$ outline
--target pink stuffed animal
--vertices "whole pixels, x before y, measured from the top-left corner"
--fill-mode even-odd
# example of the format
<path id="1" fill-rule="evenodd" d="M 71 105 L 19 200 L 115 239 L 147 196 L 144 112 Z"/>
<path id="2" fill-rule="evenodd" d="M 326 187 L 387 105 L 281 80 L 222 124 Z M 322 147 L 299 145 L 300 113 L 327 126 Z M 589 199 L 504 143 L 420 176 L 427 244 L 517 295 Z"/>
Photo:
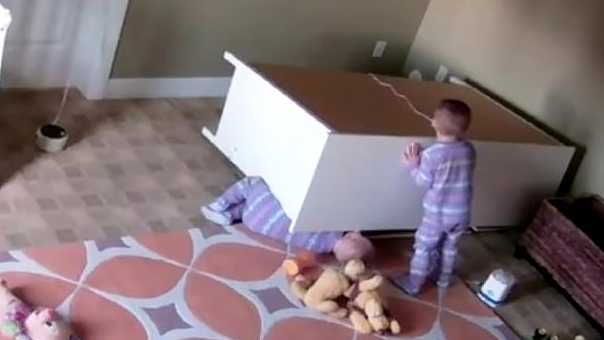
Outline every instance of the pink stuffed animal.
<path id="1" fill-rule="evenodd" d="M 358 232 L 349 232 L 336 242 L 333 251 L 336 258 L 340 263 L 346 263 L 351 260 L 356 259 L 368 259 L 374 256 L 375 250 L 371 242 L 365 237 Z"/>
<path id="2" fill-rule="evenodd" d="M 80 340 L 71 330 L 69 326 L 54 310 L 47 308 L 39 308 L 33 309 L 12 294 L 5 280 L 0 279 L 0 315 L 2 318 L 0 325 L 0 333 L 4 336 L 11 337 L 16 340 Z"/>

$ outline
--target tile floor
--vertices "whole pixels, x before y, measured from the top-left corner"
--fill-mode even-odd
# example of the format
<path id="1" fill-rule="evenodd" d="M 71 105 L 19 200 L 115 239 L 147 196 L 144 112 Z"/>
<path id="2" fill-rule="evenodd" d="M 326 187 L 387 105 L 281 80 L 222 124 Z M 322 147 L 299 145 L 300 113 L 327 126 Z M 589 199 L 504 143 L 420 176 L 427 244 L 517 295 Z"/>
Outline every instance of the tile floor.
<path id="1" fill-rule="evenodd" d="M 34 132 L 40 124 L 50 121 L 59 104 L 61 91 L 5 91 L 0 93 L 0 151 L 4 157 L 0 167 L 0 231 L 0 249 L 14 249 L 92 239 L 108 239 L 150 231 L 165 231 L 200 226 L 202 221 L 198 213 L 199 205 L 210 200 L 236 179 L 235 172 L 213 148 L 200 137 L 199 131 L 204 124 L 214 128 L 218 120 L 220 100 L 194 99 L 87 101 L 72 91 L 62 122 L 72 135 L 68 149 L 55 155 L 44 154 L 36 150 L 33 143 Z M 565 299 L 546 283 L 529 264 L 513 258 L 514 233 L 493 233 L 466 237 L 462 243 L 461 275 L 471 283 L 479 283 L 494 267 L 503 266 L 514 271 L 521 279 L 521 288 L 512 302 L 497 311 L 521 335 L 528 336 L 534 327 L 541 326 L 555 330 L 566 336 L 581 332 L 591 339 L 598 339 L 597 334 Z M 393 255 L 404 250 L 392 247 Z"/>

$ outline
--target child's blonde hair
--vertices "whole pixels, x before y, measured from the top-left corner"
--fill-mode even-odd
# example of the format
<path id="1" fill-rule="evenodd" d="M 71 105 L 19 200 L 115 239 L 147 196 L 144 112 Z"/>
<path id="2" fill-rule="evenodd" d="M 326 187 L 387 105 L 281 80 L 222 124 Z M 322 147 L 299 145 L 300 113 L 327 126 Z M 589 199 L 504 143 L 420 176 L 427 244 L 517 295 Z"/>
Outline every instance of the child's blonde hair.
<path id="1" fill-rule="evenodd" d="M 441 126 L 442 132 L 448 135 L 457 136 L 462 135 L 469 127 L 471 120 L 471 109 L 465 102 L 455 99 L 445 99 L 440 102 L 437 111 L 446 112 L 446 118 Z"/>

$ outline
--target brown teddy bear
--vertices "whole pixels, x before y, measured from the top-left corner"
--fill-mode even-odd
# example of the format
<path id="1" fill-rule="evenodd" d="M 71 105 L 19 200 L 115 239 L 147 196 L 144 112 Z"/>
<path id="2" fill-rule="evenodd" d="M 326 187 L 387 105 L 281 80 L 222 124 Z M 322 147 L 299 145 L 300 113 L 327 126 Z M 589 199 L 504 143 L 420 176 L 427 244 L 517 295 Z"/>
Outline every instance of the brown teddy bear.
<path id="1" fill-rule="evenodd" d="M 342 296 L 350 289 L 350 283 L 346 275 L 335 269 L 329 267 L 323 271 L 315 282 L 311 283 L 307 278 L 302 275 L 297 275 L 291 285 L 291 288 L 295 295 L 308 307 L 337 318 L 345 318 L 348 314 L 348 309 L 341 307 L 336 300 Z"/>
<path id="2" fill-rule="evenodd" d="M 383 275 L 368 273 L 364 263 L 360 260 L 350 260 L 345 266 L 343 272 L 333 268 L 327 268 L 319 276 L 317 280 L 313 282 L 302 274 L 296 275 L 291 285 L 292 292 L 309 307 L 336 318 L 344 318 L 348 316 L 355 330 L 363 334 L 368 334 L 372 332 L 384 332 L 388 330 L 394 334 L 400 334 L 400 324 L 395 320 L 388 317 L 384 307 L 384 302 L 378 291 L 384 281 Z M 343 303 L 338 303 L 343 299 L 348 300 Z"/>
<path id="3" fill-rule="evenodd" d="M 378 274 L 373 274 L 367 271 L 363 262 L 358 260 L 354 260 L 347 263 L 344 272 L 353 275 L 346 275 L 353 280 L 353 284 L 345 294 L 350 299 L 348 304 L 350 312 L 349 318 L 355 330 L 363 334 L 368 334 L 372 332 L 376 332 L 381 333 L 389 331 L 393 334 L 399 334 L 401 330 L 398 321 L 390 317 L 385 309 L 385 303 L 379 292 L 384 282 L 384 277 Z"/>

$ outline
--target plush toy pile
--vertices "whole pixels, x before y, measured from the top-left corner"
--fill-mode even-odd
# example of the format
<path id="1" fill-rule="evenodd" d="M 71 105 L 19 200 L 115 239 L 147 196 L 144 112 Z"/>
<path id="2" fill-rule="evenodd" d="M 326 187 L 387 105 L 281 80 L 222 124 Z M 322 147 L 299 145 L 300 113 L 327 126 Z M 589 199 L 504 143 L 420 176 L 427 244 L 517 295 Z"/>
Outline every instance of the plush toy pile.
<path id="1" fill-rule="evenodd" d="M 291 288 L 294 294 L 308 307 L 330 316 L 341 319 L 348 318 L 357 332 L 364 334 L 369 334 L 373 332 L 382 334 L 386 333 L 399 334 L 401 330 L 400 324 L 390 316 L 385 307 L 385 302 L 378 290 L 384 282 L 384 276 L 368 271 L 363 261 L 355 259 L 346 263 L 343 270 L 335 268 L 327 268 L 322 271 L 316 280 L 305 274 L 304 270 L 293 261 L 289 260 L 284 263 L 284 267 L 292 279 Z"/>

